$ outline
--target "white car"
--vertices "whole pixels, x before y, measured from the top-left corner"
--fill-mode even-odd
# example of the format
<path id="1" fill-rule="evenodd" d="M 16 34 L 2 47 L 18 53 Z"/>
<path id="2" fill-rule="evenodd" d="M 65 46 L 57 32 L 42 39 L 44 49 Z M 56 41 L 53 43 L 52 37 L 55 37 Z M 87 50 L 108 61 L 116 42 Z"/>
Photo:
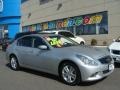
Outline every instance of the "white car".
<path id="1" fill-rule="evenodd" d="M 85 43 L 85 41 L 82 37 L 76 36 L 72 33 L 70 31 L 64 30 L 53 30 L 49 31 L 44 31 L 42 32 L 49 33 L 53 33 L 59 35 L 57 34 L 62 35 L 64 35 L 62 36 L 68 37 L 81 45 L 84 45 Z"/>
<path id="2" fill-rule="evenodd" d="M 110 53 L 113 58 L 115 62 L 119 62 L 120 64 L 120 36 L 115 40 L 114 41 L 109 47 Z"/>

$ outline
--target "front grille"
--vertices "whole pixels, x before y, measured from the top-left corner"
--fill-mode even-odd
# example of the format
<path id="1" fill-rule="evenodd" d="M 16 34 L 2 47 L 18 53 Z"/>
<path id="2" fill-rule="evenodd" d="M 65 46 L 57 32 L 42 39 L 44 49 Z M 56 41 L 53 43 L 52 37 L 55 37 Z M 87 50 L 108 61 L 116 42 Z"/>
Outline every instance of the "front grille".
<path id="1" fill-rule="evenodd" d="M 112 50 L 112 53 L 115 54 L 120 55 L 120 51 L 118 50 Z"/>
<path id="2" fill-rule="evenodd" d="M 112 59 L 110 56 L 105 56 L 107 57 L 100 58 L 99 61 L 103 64 L 107 64 L 111 63 Z"/>

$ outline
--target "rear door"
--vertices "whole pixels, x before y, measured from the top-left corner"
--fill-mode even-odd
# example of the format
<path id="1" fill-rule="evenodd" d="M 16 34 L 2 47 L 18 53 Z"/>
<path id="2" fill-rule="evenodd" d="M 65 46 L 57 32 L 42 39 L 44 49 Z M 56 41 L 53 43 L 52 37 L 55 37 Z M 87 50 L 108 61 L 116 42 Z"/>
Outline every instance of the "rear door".
<path id="1" fill-rule="evenodd" d="M 27 59 L 28 61 L 29 57 L 29 56 L 32 52 L 32 48 L 31 50 L 32 46 L 32 37 L 28 36 L 27 36 L 25 37 L 24 37 L 18 40 L 17 43 L 17 48 L 16 49 L 18 54 L 19 60 L 20 63 L 24 65 L 28 65 Z"/>

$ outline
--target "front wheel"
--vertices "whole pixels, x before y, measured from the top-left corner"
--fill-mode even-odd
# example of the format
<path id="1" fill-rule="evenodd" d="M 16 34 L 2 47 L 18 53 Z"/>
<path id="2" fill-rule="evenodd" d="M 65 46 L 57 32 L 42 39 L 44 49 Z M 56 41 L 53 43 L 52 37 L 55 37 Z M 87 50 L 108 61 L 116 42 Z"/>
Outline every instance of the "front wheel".
<path id="1" fill-rule="evenodd" d="M 15 56 L 11 56 L 10 61 L 10 65 L 11 69 L 16 71 L 19 70 L 19 64 L 17 58 Z"/>
<path id="2" fill-rule="evenodd" d="M 72 63 L 63 63 L 60 68 L 60 76 L 63 82 L 67 84 L 72 86 L 80 83 L 81 80 L 80 71 L 76 65 Z"/>

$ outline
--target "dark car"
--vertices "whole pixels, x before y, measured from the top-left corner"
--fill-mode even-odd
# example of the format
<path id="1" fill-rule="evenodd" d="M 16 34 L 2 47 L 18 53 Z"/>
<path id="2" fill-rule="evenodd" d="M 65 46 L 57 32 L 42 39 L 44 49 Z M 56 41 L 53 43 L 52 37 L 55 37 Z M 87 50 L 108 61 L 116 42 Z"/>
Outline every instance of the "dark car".
<path id="1" fill-rule="evenodd" d="M 16 34 L 14 40 L 15 40 L 25 35 L 36 34 L 40 32 L 41 31 L 33 31 L 31 32 L 21 32 Z"/>

